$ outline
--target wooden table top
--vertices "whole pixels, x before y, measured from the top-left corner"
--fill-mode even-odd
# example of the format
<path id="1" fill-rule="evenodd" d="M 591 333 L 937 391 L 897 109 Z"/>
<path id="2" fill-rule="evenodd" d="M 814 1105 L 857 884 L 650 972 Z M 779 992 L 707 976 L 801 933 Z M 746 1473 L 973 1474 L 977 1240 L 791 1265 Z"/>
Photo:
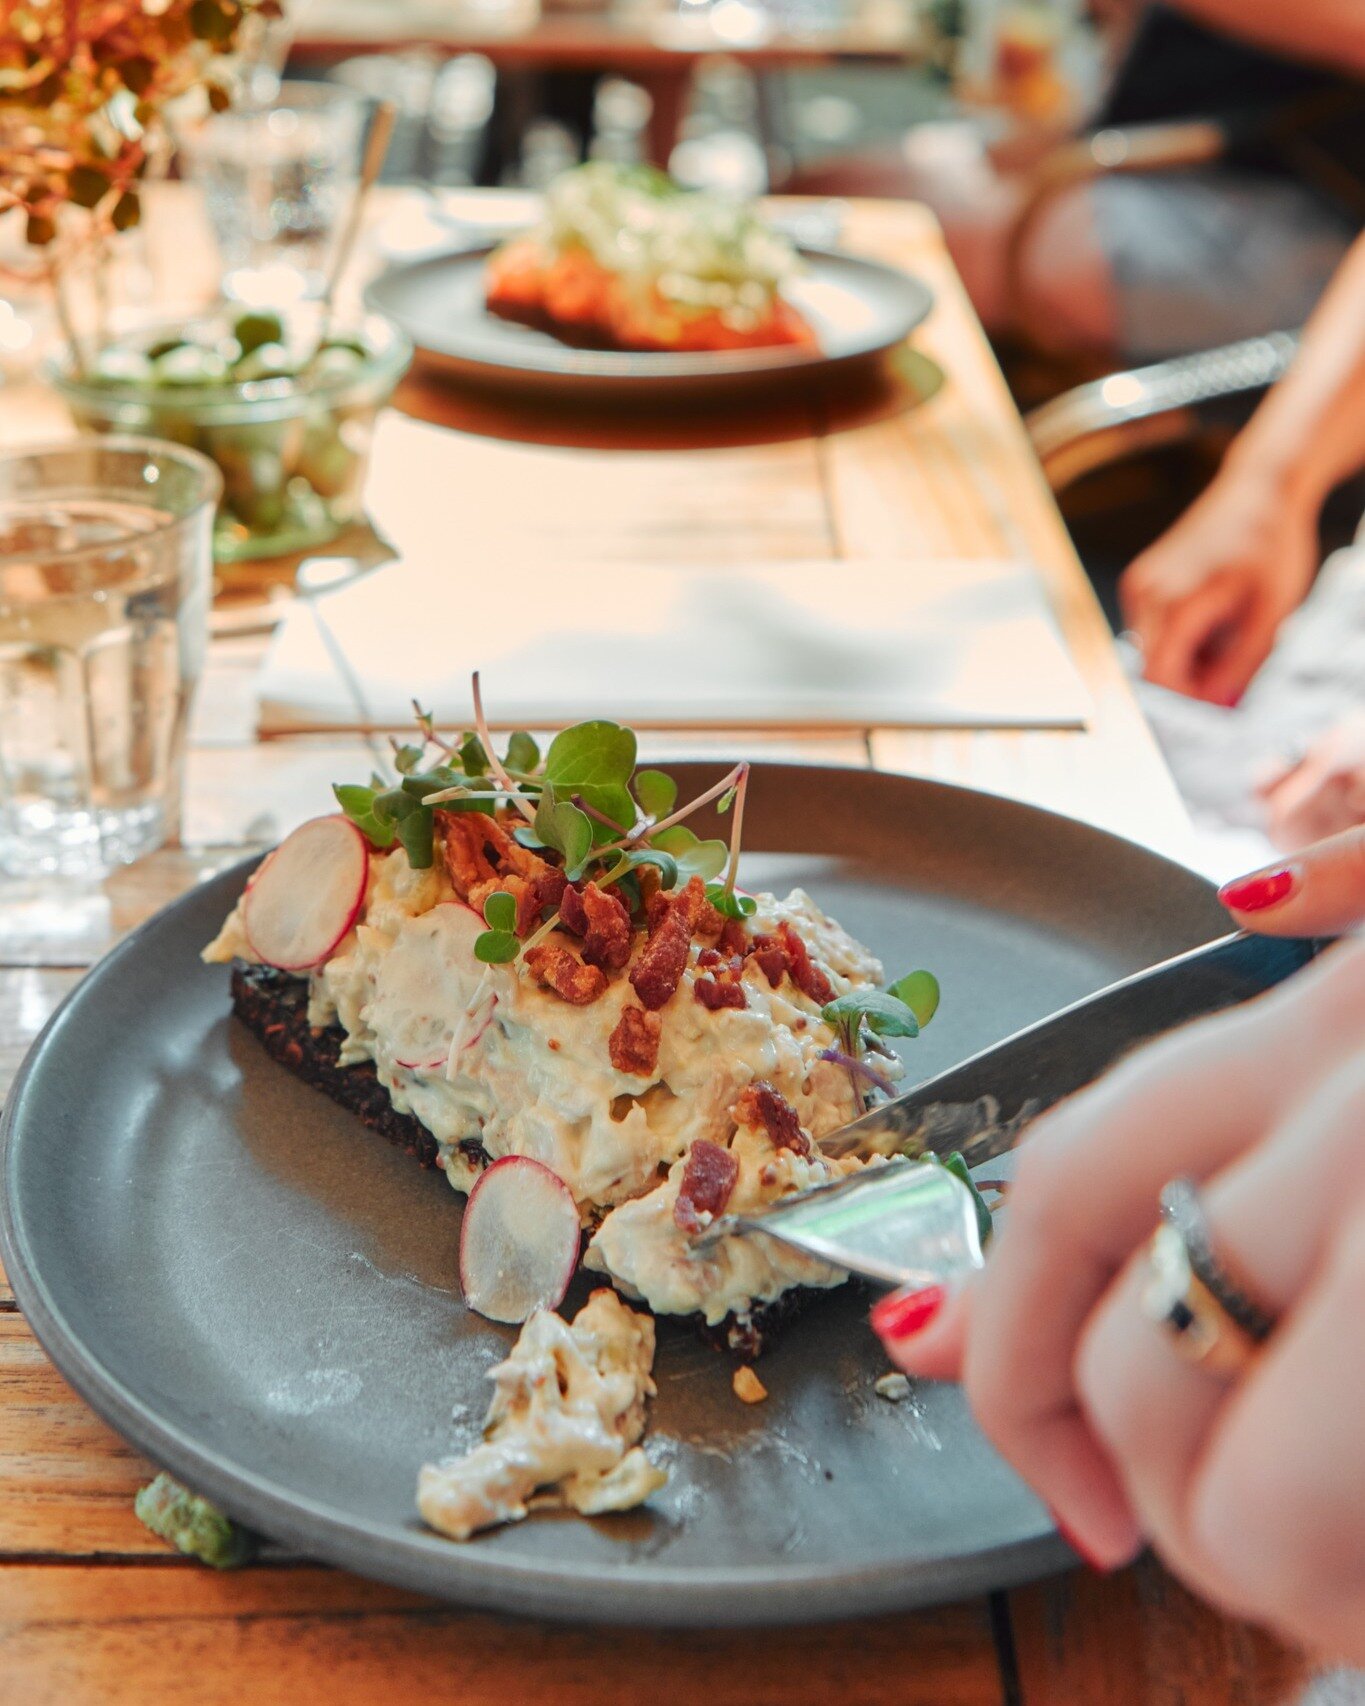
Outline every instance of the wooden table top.
<path id="1" fill-rule="evenodd" d="M 1082 1571 L 1030 1588 L 913 1615 L 779 1632 L 682 1634 L 568 1629 L 467 1613 L 285 1557 L 223 1576 L 172 1555 L 134 1520 L 131 1498 L 152 1468 L 93 1416 L 49 1365 L 0 1277 L 0 1706 L 221 1706 L 459 1700 L 462 1706 L 631 1706 L 663 1687 L 682 1706 L 823 1706 L 833 1701 L 910 1706 L 1103 1702 L 1259 1706 L 1314 1697 L 1313 1667 L 1272 1639 L 1208 1611 L 1150 1560 L 1106 1580 Z M 860 557 L 912 552 L 1032 556 L 1096 708 L 1087 731 L 745 736 L 746 751 L 900 770 L 979 786 L 1061 809 L 1178 853 L 1187 829 L 1181 807 L 1117 666 L 1106 629 L 931 218 L 915 207 L 859 203 L 850 210 L 845 243 L 912 268 L 934 286 L 938 306 L 894 378 L 837 408 L 812 397 L 771 414 L 636 424 L 478 401 L 417 377 L 403 386 L 401 406 L 453 429 L 473 471 L 497 465 L 529 498 L 505 523 L 508 554 L 554 550 L 567 562 L 624 555 L 661 561 Z M 212 869 L 273 838 L 327 801 L 327 782 L 364 764 L 355 739 L 255 740 L 253 684 L 265 637 L 243 632 L 216 640 L 192 727 L 183 847 L 155 855 L 109 880 L 110 933 L 125 929 Z M 0 965 L 0 1090 L 51 1010 L 80 977 L 80 965 Z M 33 386 L 0 391 L 0 443 L 47 436 L 61 424 L 54 401 Z M 211 276 L 182 199 L 170 196 L 155 217 L 169 220 L 176 294 Z M 733 750 L 734 740 L 650 737 L 660 755 Z M 1321 1701 L 1365 1701 L 1361 1678 L 1334 1678 Z M 432 494 L 432 525 L 452 525 L 448 500 Z M 530 494 L 553 491 L 553 515 Z"/>

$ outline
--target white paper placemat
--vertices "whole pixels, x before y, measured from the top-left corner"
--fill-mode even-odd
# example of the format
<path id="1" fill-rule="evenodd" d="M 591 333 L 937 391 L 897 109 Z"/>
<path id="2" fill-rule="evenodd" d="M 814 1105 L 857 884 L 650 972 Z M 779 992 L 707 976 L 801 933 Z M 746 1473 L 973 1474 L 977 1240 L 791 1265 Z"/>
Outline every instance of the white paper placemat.
<path id="1" fill-rule="evenodd" d="M 496 725 L 542 728 L 597 715 L 643 727 L 1084 727 L 1089 710 L 1087 693 L 1053 623 L 1036 575 L 1027 565 L 1005 561 L 937 559 L 795 561 L 739 568 L 623 564 L 509 566 L 494 554 L 454 552 L 446 540 L 291 609 L 276 636 L 261 679 L 259 725 L 263 734 L 355 727 L 399 728 L 409 724 L 414 697 L 447 725 L 468 718 L 470 673 L 481 670 L 488 713 Z"/>

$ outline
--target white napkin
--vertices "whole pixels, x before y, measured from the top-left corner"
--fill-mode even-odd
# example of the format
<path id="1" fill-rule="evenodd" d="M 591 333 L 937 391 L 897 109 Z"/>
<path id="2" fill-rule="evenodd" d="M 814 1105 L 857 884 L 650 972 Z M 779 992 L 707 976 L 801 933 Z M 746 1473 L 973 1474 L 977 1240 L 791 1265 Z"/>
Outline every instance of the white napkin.
<path id="1" fill-rule="evenodd" d="M 399 560 L 292 607 L 277 633 L 260 682 L 260 732 L 409 725 L 414 697 L 446 723 L 468 716 L 470 673 L 482 671 L 486 706 L 497 725 L 547 728 L 593 715 L 647 727 L 704 728 L 924 726 L 1078 727 L 1087 721 L 1089 698 L 1057 632 L 1036 574 L 1022 562 L 970 560 L 796 561 L 740 566 L 632 562 L 621 542 L 651 535 L 650 488 L 623 487 L 612 461 L 452 432 L 385 411 L 376 433 L 365 497 L 370 517 Z M 555 521 L 568 507 L 592 522 L 561 541 Z M 694 474 L 689 461 L 672 477 L 703 478 L 708 460 Z"/>
<path id="2" fill-rule="evenodd" d="M 264 734 L 315 728 L 406 726 L 414 697 L 446 723 L 467 717 L 470 674 L 480 669 L 488 712 L 497 724 L 543 728 L 598 715 L 642 727 L 726 728 L 915 726 L 1084 727 L 1088 697 L 1053 625 L 1034 573 L 1018 563 L 973 560 L 801 561 L 740 568 L 603 564 L 506 568 L 493 556 L 455 566 L 434 542 L 423 551 L 291 609 L 275 638 L 260 686 L 259 725 Z"/>
<path id="3" fill-rule="evenodd" d="M 1300 757 L 1313 740 L 1365 701 L 1365 545 L 1341 550 L 1326 562 L 1305 604 L 1283 625 L 1272 653 L 1235 709 L 1229 710 L 1182 697 L 1137 679 L 1141 662 L 1130 648 L 1124 654 L 1142 705 L 1203 840 L 1201 867 L 1222 878 L 1263 863 L 1275 853 L 1264 832 L 1265 813 L 1256 792 L 1258 780 L 1276 761 Z"/>

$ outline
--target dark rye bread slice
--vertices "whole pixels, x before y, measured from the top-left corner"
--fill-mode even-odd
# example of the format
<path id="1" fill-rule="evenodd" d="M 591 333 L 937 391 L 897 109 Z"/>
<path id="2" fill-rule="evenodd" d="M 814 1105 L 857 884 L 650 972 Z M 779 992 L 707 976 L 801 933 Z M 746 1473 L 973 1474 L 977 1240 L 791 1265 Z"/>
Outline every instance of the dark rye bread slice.
<path id="1" fill-rule="evenodd" d="M 362 1120 L 368 1126 L 411 1155 L 426 1169 L 436 1166 L 437 1140 L 415 1117 L 397 1112 L 370 1062 L 344 1067 L 338 1064 L 343 1035 L 339 1027 L 312 1028 L 307 1021 L 308 987 L 306 981 L 272 969 L 235 961 L 232 971 L 231 992 L 235 1016 L 254 1034 L 274 1059 Z"/>
<path id="2" fill-rule="evenodd" d="M 423 1168 L 436 1168 L 438 1141 L 415 1117 L 396 1111 L 371 1062 L 341 1067 L 338 1062 L 344 1032 L 337 1026 L 314 1028 L 308 1023 L 308 982 L 277 970 L 237 961 L 232 966 L 231 993 L 234 1013 L 277 1062 L 342 1106 L 391 1143 L 413 1156 Z M 721 1349 L 729 1349 L 746 1358 L 757 1357 L 779 1332 L 818 1292 L 794 1290 L 743 1318 L 732 1315 L 715 1326 L 706 1326 L 696 1317 L 702 1336 Z M 477 1164 L 489 1159 L 481 1144 L 471 1139 L 461 1145 Z"/>

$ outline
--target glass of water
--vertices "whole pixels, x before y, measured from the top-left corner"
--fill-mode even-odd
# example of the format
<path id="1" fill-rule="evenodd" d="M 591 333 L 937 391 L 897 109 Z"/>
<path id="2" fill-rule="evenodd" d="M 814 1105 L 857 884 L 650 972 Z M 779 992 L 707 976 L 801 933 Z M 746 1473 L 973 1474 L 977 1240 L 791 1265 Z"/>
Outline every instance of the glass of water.
<path id="1" fill-rule="evenodd" d="M 0 882 L 74 889 L 158 847 L 177 832 L 186 717 L 205 655 L 212 584 L 211 527 L 222 478 L 207 457 L 186 448 L 132 437 L 89 438 L 0 454 Z"/>
<path id="2" fill-rule="evenodd" d="M 336 228 L 358 181 L 363 139 L 371 104 L 363 96 L 332 84 L 285 80 L 270 105 L 228 110 L 180 137 L 181 166 L 187 179 L 199 186 L 221 253 L 226 294 L 252 301 L 271 297 L 275 306 L 321 290 Z"/>

